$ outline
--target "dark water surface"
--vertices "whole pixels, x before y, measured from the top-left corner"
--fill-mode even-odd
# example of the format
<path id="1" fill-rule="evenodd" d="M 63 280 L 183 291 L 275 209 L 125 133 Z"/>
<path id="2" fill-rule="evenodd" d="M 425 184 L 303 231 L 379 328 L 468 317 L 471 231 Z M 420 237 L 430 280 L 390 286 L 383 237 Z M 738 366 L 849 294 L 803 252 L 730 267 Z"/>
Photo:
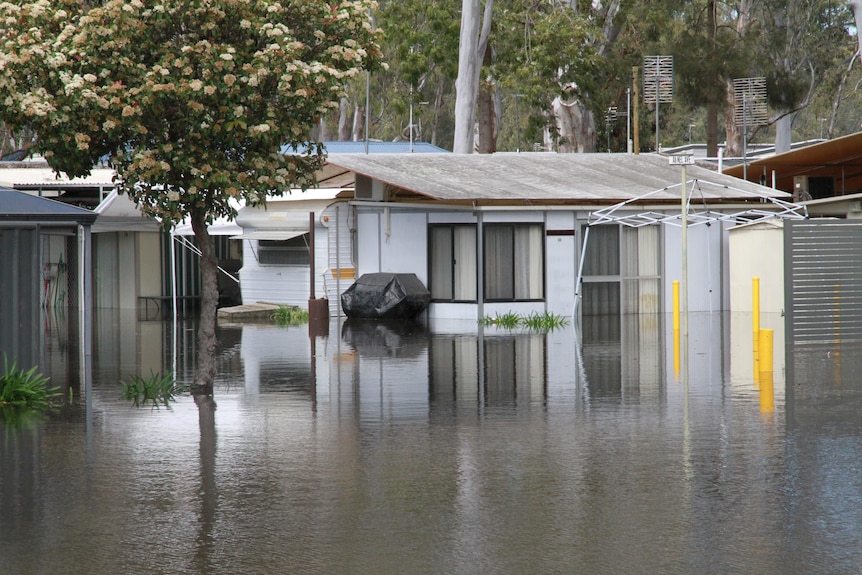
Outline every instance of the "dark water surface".
<path id="1" fill-rule="evenodd" d="M 179 323 L 175 345 L 172 322 L 141 322 L 125 315 L 102 312 L 94 330 L 92 382 L 81 381 L 73 344 L 48 337 L 47 364 L 55 384 L 72 387 L 73 402 L 41 422 L 0 426 L 0 574 L 395 574 L 667 573 L 862 573 L 862 353 L 840 344 L 805 350 L 775 349 L 775 408 L 763 407 L 753 377 L 750 318 L 707 316 L 692 319 L 687 379 L 674 373 L 672 336 L 663 317 L 591 318 L 579 332 L 571 327 L 548 334 L 511 333 L 464 324 L 404 325 L 331 323 L 328 336 L 309 337 L 308 327 L 221 326 L 215 405 L 184 395 L 169 409 L 136 409 L 120 397 L 120 379 L 176 368 L 180 381 L 191 379 L 194 323 Z"/>

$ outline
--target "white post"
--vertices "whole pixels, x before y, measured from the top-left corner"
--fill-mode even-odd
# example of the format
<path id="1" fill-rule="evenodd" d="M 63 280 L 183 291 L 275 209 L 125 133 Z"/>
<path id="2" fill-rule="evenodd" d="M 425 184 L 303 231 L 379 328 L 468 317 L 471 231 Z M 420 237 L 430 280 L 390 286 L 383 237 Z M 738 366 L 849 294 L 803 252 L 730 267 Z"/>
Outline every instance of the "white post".
<path id="1" fill-rule="evenodd" d="M 687 253 L 687 175 L 686 163 L 682 163 L 682 170 L 681 207 L 682 229 L 682 269 L 681 292 L 683 353 L 682 354 L 682 378 L 687 386 L 688 381 L 688 346 L 689 342 L 688 323 L 688 276 Z"/>

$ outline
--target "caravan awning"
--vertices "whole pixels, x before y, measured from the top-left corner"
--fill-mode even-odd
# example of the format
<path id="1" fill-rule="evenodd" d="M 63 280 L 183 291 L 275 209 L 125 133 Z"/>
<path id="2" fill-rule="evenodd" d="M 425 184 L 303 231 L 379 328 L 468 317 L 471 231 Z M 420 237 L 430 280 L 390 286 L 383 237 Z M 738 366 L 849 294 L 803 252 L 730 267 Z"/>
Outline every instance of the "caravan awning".
<path id="1" fill-rule="evenodd" d="M 292 239 L 309 232 L 306 230 L 250 230 L 239 235 L 231 236 L 231 239 L 252 240 L 269 240 L 282 241 Z"/>

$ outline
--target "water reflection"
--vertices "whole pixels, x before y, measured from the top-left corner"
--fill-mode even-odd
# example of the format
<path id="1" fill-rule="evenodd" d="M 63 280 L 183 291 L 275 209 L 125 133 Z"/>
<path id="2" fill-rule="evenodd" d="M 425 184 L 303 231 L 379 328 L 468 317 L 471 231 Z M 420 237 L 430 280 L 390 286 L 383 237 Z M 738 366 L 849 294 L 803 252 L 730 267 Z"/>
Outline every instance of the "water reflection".
<path id="1" fill-rule="evenodd" d="M 762 415 L 748 362 L 751 335 L 743 320 L 708 314 L 691 318 L 690 381 L 673 374 L 672 333 L 664 316 L 591 318 L 580 327 L 544 334 L 488 329 L 477 326 L 332 322 L 327 335 L 310 335 L 306 326 L 221 325 L 215 399 L 183 397 L 169 410 L 134 409 L 120 398 L 119 379 L 175 368 L 180 380 L 192 378 L 195 322 L 143 322 L 120 313 L 100 315 L 94 332 L 92 383 L 87 397 L 30 428 L 0 428 L 0 573 L 202 573 L 566 573 L 575 570 L 591 573 L 852 573 L 862 561 L 856 535 L 862 527 L 855 503 L 862 503 L 862 423 L 857 415 L 862 389 L 853 377 L 861 351 L 848 346 L 787 350 L 788 409 L 778 391 L 774 414 Z M 49 365 L 55 380 L 70 374 L 69 359 L 58 353 Z"/>

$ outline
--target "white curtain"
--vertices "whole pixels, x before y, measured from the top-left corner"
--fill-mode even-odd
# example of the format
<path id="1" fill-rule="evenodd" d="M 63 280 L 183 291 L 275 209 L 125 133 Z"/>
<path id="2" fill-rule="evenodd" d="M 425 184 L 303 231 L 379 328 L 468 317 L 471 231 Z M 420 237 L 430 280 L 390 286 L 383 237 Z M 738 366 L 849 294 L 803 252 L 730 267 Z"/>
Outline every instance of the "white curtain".
<path id="1" fill-rule="evenodd" d="M 477 296 L 477 247 L 476 228 L 472 226 L 455 226 L 454 231 L 454 297 L 455 301 L 475 301 Z"/>
<path id="2" fill-rule="evenodd" d="M 542 246 L 542 227 L 535 225 L 515 227 L 514 246 L 515 293 L 514 298 L 522 300 L 541 299 L 543 295 L 544 264 Z"/>

